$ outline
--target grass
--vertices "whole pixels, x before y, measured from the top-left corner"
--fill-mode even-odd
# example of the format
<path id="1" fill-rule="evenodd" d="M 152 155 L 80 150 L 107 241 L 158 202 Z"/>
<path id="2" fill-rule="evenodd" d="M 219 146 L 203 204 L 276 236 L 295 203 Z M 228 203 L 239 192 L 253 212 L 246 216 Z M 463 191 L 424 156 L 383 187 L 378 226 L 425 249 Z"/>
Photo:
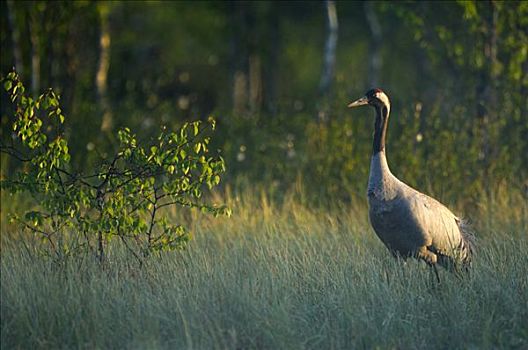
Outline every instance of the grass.
<path id="1" fill-rule="evenodd" d="M 24 236 L 2 231 L 1 272 L 1 348 L 119 348 L 142 349 L 172 348 L 181 349 L 285 349 L 400 348 L 404 349 L 503 348 L 528 348 L 528 248 L 526 204 L 521 195 L 517 208 L 495 212 L 493 220 L 478 220 L 479 250 L 471 275 L 463 281 L 441 270 L 442 284 L 436 285 L 428 268 L 419 262 L 402 263 L 392 259 L 369 227 L 364 204 L 313 210 L 291 197 L 281 204 L 273 203 L 264 196 L 232 197 L 228 198 L 235 215 L 229 219 L 214 219 L 193 213 L 191 220 L 195 235 L 187 250 L 164 255 L 139 269 L 122 253 L 116 250 L 110 265 L 103 272 L 93 258 L 79 257 L 59 266 L 40 256 L 30 242 L 26 248 L 20 243 Z"/>

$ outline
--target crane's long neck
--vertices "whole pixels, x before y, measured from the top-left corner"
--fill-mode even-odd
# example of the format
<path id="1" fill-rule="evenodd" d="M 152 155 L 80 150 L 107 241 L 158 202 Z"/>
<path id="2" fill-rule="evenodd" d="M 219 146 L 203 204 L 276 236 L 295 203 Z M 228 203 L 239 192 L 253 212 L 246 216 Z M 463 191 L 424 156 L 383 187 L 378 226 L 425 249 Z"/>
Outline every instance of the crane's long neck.
<path id="1" fill-rule="evenodd" d="M 373 195 L 379 198 L 390 198 L 394 197 L 394 184 L 396 180 L 389 169 L 385 153 L 385 143 L 390 107 L 391 106 L 376 106 L 376 116 L 373 146 L 373 151 L 371 159 L 371 163 L 368 188 L 369 197 Z"/>
<path id="2" fill-rule="evenodd" d="M 375 106 L 376 112 L 375 129 L 374 133 L 373 148 L 373 156 L 380 152 L 385 151 L 385 142 L 387 131 L 388 121 L 390 109 L 390 106 L 382 105 L 384 106 Z"/>

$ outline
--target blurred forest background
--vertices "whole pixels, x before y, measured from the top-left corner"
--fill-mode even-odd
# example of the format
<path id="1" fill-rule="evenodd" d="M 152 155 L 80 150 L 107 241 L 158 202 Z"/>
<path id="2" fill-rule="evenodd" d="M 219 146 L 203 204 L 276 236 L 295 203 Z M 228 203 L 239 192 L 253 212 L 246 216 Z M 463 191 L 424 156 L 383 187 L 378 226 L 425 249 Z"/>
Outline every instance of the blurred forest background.
<path id="1" fill-rule="evenodd" d="M 35 96 L 50 86 L 60 93 L 74 165 L 88 169 L 116 144 L 116 132 L 125 125 L 145 139 L 156 134 L 161 126 L 175 127 L 185 121 L 205 119 L 212 114 L 218 121 L 218 132 L 213 140 L 228 164 L 223 184 L 237 187 L 260 186 L 278 197 L 288 189 L 301 187 L 307 198 L 328 198 L 350 202 L 365 195 L 374 119 L 371 109 L 347 110 L 347 103 L 363 95 L 371 87 L 381 87 L 393 101 L 387 152 L 392 171 L 404 181 L 444 200 L 475 205 L 483 195 L 493 199 L 497 191 L 528 191 L 528 1 L 415 2 L 301 1 L 217 2 L 175 2 L 1 1 L 1 73 L 4 77 L 14 66 Z M 12 110 L 4 92 L 1 107 L 1 142 L 10 142 Z M 3 175 L 13 173 L 19 165 L 4 155 L 1 161 Z"/>

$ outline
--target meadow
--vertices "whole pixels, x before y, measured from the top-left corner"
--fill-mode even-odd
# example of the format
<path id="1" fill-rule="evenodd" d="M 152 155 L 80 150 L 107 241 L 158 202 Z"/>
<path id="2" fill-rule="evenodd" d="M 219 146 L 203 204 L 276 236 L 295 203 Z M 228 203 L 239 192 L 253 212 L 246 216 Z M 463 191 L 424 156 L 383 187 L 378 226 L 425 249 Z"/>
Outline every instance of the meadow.
<path id="1" fill-rule="evenodd" d="M 528 73 L 528 1 L 7 1 L 0 1 L 0 92 L 0 349 L 528 349 Z M 470 274 L 462 278 L 440 269 L 440 284 L 425 262 L 394 260 L 369 225 L 365 195 L 372 149 L 381 149 L 381 142 L 373 146 L 372 127 L 385 125 L 391 110 L 387 141 L 389 163 L 395 176 L 443 203 L 471 223 L 477 237 L 477 250 Z M 43 238 L 9 222 L 7 213 L 18 213 L 34 231 L 53 229 L 59 251 L 70 249 L 60 239 L 90 242 L 93 248 L 54 261 Z M 384 124 L 371 109 L 349 110 L 346 105 L 378 87 L 389 97 L 371 103 L 382 108 Z M 184 226 L 193 234 L 185 249 L 149 256 L 141 265 L 119 240 L 139 243 L 135 252 L 175 247 L 186 242 Z M 232 210 L 232 217 L 214 217 L 184 206 L 199 205 L 204 212 L 224 213 L 223 202 Z M 165 210 L 167 221 L 157 219 Z"/>
<path id="2" fill-rule="evenodd" d="M 425 264 L 409 260 L 406 264 L 392 258 L 370 228 L 367 217 L 365 200 L 350 204 L 309 205 L 299 194 L 285 195 L 281 201 L 270 199 L 264 192 L 244 191 L 221 196 L 234 209 L 232 218 L 213 218 L 196 212 L 186 215 L 179 212 L 168 213 L 175 220 L 182 220 L 191 225 L 194 235 L 187 249 L 152 258 L 141 268 L 127 254 L 116 249 L 104 270 L 92 256 L 75 256 L 59 266 L 40 254 L 38 241 L 18 231 L 3 220 L 1 258 L 1 348 L 69 349 L 76 348 L 183 349 L 424 349 L 497 349 L 526 349 L 528 345 L 528 206 L 523 193 L 505 195 L 483 206 L 472 219 L 478 237 L 478 252 L 470 275 L 463 280 L 441 270 L 441 284 L 436 284 L 431 272 Z"/>

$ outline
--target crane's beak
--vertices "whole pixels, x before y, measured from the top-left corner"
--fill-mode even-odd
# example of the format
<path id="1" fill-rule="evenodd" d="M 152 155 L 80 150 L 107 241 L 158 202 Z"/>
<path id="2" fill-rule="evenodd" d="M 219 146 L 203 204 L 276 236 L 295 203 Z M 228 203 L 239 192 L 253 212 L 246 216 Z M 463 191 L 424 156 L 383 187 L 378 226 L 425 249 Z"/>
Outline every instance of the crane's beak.
<path id="1" fill-rule="evenodd" d="M 361 98 L 349 104 L 348 103 L 348 108 L 351 108 L 360 106 L 368 104 L 368 98 L 365 96 Z"/>

